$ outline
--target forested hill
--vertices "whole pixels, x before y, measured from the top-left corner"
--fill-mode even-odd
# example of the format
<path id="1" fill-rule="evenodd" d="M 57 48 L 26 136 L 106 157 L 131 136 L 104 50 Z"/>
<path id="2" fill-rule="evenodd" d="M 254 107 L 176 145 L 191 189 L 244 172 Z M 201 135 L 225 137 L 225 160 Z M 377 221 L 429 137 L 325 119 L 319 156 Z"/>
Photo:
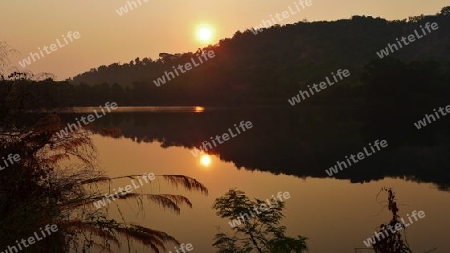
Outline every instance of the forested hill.
<path id="1" fill-rule="evenodd" d="M 338 69 L 350 69 L 353 83 L 357 83 L 364 66 L 375 59 L 379 59 L 377 53 L 386 48 L 388 43 L 395 44 L 397 38 L 407 37 L 416 31 L 423 37 L 396 51 L 390 52 L 390 56 L 406 61 L 421 60 L 436 60 L 448 70 L 450 58 L 450 7 L 446 7 L 435 15 L 410 17 L 406 20 L 388 21 L 384 19 L 361 16 L 330 22 L 325 21 L 315 22 L 302 22 L 280 26 L 274 26 L 261 31 L 249 30 L 238 32 L 230 39 L 223 39 L 217 45 L 206 47 L 204 51 L 213 50 L 215 57 L 158 87 L 153 82 L 167 71 L 173 71 L 173 66 L 183 65 L 198 57 L 193 53 L 175 54 L 163 54 L 156 61 L 149 58 L 141 59 L 137 58 L 129 63 L 123 64 L 114 63 L 108 66 L 101 66 L 72 78 L 74 84 L 118 84 L 123 88 L 128 87 L 138 91 L 146 101 L 181 100 L 187 102 L 205 101 L 207 97 L 216 102 L 253 102 L 270 99 L 283 102 L 303 87 L 316 81 L 321 81 L 332 72 Z M 424 27 L 427 22 L 438 24 L 438 28 L 424 35 L 420 26 Z"/>

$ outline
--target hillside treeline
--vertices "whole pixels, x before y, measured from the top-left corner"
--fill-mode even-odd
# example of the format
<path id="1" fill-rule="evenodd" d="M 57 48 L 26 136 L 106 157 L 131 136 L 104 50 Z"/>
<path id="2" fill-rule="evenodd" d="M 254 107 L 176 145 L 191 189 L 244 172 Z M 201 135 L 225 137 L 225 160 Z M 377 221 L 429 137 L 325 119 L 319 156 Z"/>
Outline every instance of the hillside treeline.
<path id="1" fill-rule="evenodd" d="M 173 66 L 183 65 L 199 57 L 196 53 L 173 54 L 161 53 L 159 59 L 137 58 L 129 63 L 121 64 L 117 63 L 92 69 L 64 82 L 41 81 L 25 92 L 42 94 L 38 96 L 45 105 L 48 96 L 56 97 L 57 105 L 98 105 L 108 101 L 114 101 L 121 105 L 229 105 L 252 104 L 261 105 L 284 104 L 301 90 L 316 82 L 320 82 L 339 69 L 348 69 L 352 75 L 343 82 L 316 95 L 306 103 L 338 102 L 364 99 L 369 94 L 374 95 L 374 86 L 380 85 L 379 89 L 384 98 L 400 93 L 405 97 L 409 92 L 425 90 L 434 91 L 436 96 L 443 96 L 442 90 L 435 87 L 445 88 L 449 81 L 450 59 L 450 7 L 445 7 L 437 15 L 411 17 L 407 20 L 388 21 L 381 18 L 358 16 L 337 21 L 303 22 L 281 26 L 277 25 L 263 30 L 256 34 L 250 30 L 236 32 L 233 37 L 221 40 L 218 44 L 204 48 L 205 52 L 214 51 L 215 57 L 158 87 L 153 82 L 164 75 L 165 71 L 173 71 Z M 389 43 L 394 44 L 397 38 L 406 37 L 421 29 L 427 22 L 439 24 L 439 29 L 434 31 L 380 60 L 376 53 L 386 48 Z M 379 70 L 386 69 L 388 73 Z"/>

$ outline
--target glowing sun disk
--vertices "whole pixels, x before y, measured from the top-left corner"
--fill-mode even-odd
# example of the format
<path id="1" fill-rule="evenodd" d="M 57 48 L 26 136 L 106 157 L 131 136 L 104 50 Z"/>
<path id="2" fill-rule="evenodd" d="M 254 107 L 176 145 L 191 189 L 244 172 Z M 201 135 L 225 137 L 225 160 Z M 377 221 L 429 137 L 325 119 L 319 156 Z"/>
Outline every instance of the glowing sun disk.
<path id="1" fill-rule="evenodd" d="M 210 156 L 208 155 L 202 155 L 201 159 L 200 157 L 200 162 L 203 166 L 207 167 L 211 164 L 212 160 Z"/>
<path id="2" fill-rule="evenodd" d="M 197 36 L 200 41 L 207 42 L 211 40 L 212 36 L 212 29 L 209 27 L 204 26 L 206 27 L 201 27 L 198 29 Z"/>

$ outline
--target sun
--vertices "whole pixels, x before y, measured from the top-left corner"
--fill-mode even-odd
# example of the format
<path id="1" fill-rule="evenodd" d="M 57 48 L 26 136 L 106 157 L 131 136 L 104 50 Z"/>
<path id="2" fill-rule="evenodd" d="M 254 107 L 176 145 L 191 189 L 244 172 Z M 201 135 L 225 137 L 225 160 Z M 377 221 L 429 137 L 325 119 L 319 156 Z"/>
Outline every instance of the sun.
<path id="1" fill-rule="evenodd" d="M 210 40 L 212 36 L 212 32 L 211 29 L 205 27 L 200 29 L 198 35 L 200 40 L 204 41 L 208 41 Z"/>
<path id="2" fill-rule="evenodd" d="M 207 167 L 211 164 L 212 160 L 210 156 L 208 155 L 202 155 L 200 159 L 200 163 L 205 167 Z"/>
<path id="3" fill-rule="evenodd" d="M 213 31 L 211 27 L 204 25 L 202 26 L 200 26 L 197 31 L 197 36 L 198 40 L 202 41 L 203 42 L 207 42 L 211 41 L 213 33 Z"/>

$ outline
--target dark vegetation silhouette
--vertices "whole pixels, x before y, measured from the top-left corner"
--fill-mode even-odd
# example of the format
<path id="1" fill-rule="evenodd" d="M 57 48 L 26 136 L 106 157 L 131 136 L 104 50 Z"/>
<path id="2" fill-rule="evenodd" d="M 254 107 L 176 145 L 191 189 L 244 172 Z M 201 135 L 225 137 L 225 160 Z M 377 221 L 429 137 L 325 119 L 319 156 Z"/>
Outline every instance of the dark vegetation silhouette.
<path id="1" fill-rule="evenodd" d="M 303 22 L 281 26 L 277 25 L 266 29 L 256 35 L 249 30 L 236 32 L 233 38 L 220 40 L 217 45 L 209 46 L 205 50 L 215 50 L 215 58 L 158 87 L 152 81 L 179 64 L 187 63 L 196 54 L 188 53 L 175 55 L 165 54 L 155 61 L 149 58 L 139 59 L 123 64 L 115 63 L 108 66 L 101 66 L 74 77 L 72 83 L 80 85 L 81 90 L 91 89 L 95 91 L 110 88 L 110 99 L 128 98 L 117 102 L 122 104 L 145 105 L 188 104 L 222 105 L 253 104 L 283 104 L 301 89 L 306 89 L 307 85 L 320 81 L 338 69 L 349 69 L 352 74 L 346 82 L 318 94 L 313 101 L 342 103 L 342 97 L 354 99 L 363 96 L 366 86 L 360 83 L 359 77 L 365 66 L 378 57 L 376 53 L 402 36 L 407 36 L 427 22 L 438 22 L 439 29 L 413 43 L 404 47 L 391 55 L 406 62 L 435 60 L 448 73 L 450 66 L 450 24 L 449 8 L 445 7 L 437 15 L 410 17 L 408 21 L 404 20 L 389 21 L 379 18 L 360 16 L 335 21 Z M 423 63 L 423 69 L 432 68 L 437 65 Z M 431 82 L 421 82 L 421 86 L 435 85 Z M 75 101 L 91 103 L 86 97 Z M 98 92 L 93 98 L 107 94 Z M 384 81 L 389 81 L 388 77 L 379 76 Z"/>
<path id="2" fill-rule="evenodd" d="M 266 171 L 276 174 L 286 174 L 301 177 L 328 177 L 324 170 L 329 168 L 349 154 L 355 154 L 376 140 L 386 139 L 389 145 L 386 149 L 340 172 L 333 177 L 340 179 L 347 179 L 354 183 L 378 180 L 388 177 L 401 178 L 409 181 L 433 183 L 441 190 L 450 190 L 450 173 L 447 169 L 449 164 L 450 140 L 448 129 L 450 118 L 445 117 L 421 130 L 416 129 L 413 122 L 423 118 L 425 113 L 430 114 L 435 107 L 421 107 L 415 102 L 407 111 L 394 113 L 395 108 L 383 107 L 378 109 L 374 106 L 366 105 L 373 111 L 384 111 L 387 115 L 366 112 L 366 108 L 349 105 L 333 106 L 304 106 L 287 110 L 276 108 L 251 109 L 241 108 L 222 110 L 207 109 L 202 113 L 165 113 L 137 112 L 113 113 L 96 121 L 96 126 L 92 130 L 97 133 L 110 128 L 120 128 L 120 133 L 116 136 L 130 139 L 136 142 L 157 142 L 164 148 L 175 146 L 189 148 L 198 147 L 204 141 L 217 134 L 226 132 L 231 122 L 237 123 L 243 120 L 250 120 L 256 127 L 237 138 L 217 146 L 207 153 L 220 155 L 221 160 L 234 163 L 240 169 Z M 61 115 L 70 119 L 78 116 Z M 440 105 L 446 106 L 447 102 Z"/>
<path id="3" fill-rule="evenodd" d="M 388 230 L 388 226 L 394 227 L 398 223 L 402 224 L 402 230 L 399 232 L 391 233 L 386 237 L 381 238 L 378 242 L 373 245 L 373 247 L 376 253 L 412 253 L 412 252 L 407 242 L 405 233 L 407 228 L 400 220 L 399 211 L 396 198 L 395 193 L 391 188 L 384 188 L 379 192 L 387 192 L 388 196 L 387 198 L 388 202 L 387 206 L 389 211 L 392 213 L 392 218 L 389 222 L 385 224 L 380 224 L 378 232 L 383 232 L 384 230 Z"/>
<path id="4" fill-rule="evenodd" d="M 394 100 L 400 91 L 403 97 L 410 97 L 410 89 L 413 94 L 423 88 L 433 90 L 432 94 L 441 97 L 445 96 L 435 88 L 449 81 L 450 57 L 450 16 L 448 12 L 449 7 L 445 7 L 436 15 L 410 17 L 410 19 L 389 21 L 379 18 L 360 16 L 335 21 L 303 22 L 281 26 L 277 25 L 266 29 L 256 35 L 249 30 L 236 32 L 233 37 L 221 40 L 217 44 L 206 47 L 205 51 L 214 50 L 216 57 L 158 87 L 152 81 L 164 75 L 164 71 L 171 71 L 173 66 L 190 62 L 192 57 L 197 58 L 196 53 L 171 54 L 161 53 L 159 59 L 139 58 L 123 64 L 117 63 L 92 69 L 69 80 L 60 82 L 46 81 L 24 84 L 37 97 L 44 98 L 50 94 L 58 100 L 57 105 L 90 105 L 95 106 L 111 100 L 121 105 L 254 105 L 287 104 L 287 100 L 312 83 L 325 80 L 324 78 L 339 69 L 349 69 L 352 75 L 343 82 L 315 95 L 313 99 L 305 100 L 306 104 L 329 104 L 358 103 L 370 94 L 381 94 L 388 100 Z M 391 74 L 405 70 L 389 61 L 377 61 L 378 57 L 376 53 L 385 48 L 397 38 L 411 34 L 427 22 L 438 22 L 439 29 L 391 54 L 406 64 L 415 64 L 415 75 L 399 79 L 401 84 L 394 83 L 394 79 L 380 73 L 372 79 L 390 86 L 391 91 L 384 91 L 379 87 L 379 93 L 373 93 L 365 81 L 361 81 L 361 74 L 365 71 L 364 66 L 376 63 L 390 69 Z M 432 74 L 432 80 L 427 79 Z"/>
<path id="5" fill-rule="evenodd" d="M 340 103 L 331 107 L 326 100 L 316 97 L 312 101 L 321 101 L 282 110 L 278 108 L 259 110 L 255 109 L 227 111 L 208 111 L 204 113 L 192 115 L 188 114 L 115 113 L 97 121 L 98 128 L 93 130 L 101 134 L 106 129 L 112 128 L 121 129 L 115 134 L 141 142 L 160 141 L 163 147 L 178 146 L 192 148 L 210 137 L 225 131 L 230 122 L 239 122 L 244 119 L 250 120 L 258 127 L 242 136 L 213 149 L 208 153 L 219 154 L 222 160 L 233 162 L 239 167 L 301 176 L 327 177 L 324 171 L 348 154 L 358 152 L 369 143 L 381 138 L 389 141 L 389 146 L 386 150 L 335 175 L 336 178 L 349 179 L 353 182 L 363 182 L 382 179 L 386 177 L 397 177 L 418 182 L 433 182 L 441 189 L 446 190 L 450 189 L 450 173 L 442 168 L 448 168 L 450 139 L 447 129 L 450 122 L 448 117 L 444 117 L 419 131 L 413 124 L 438 108 L 448 105 L 450 78 L 435 61 L 407 62 L 392 58 L 376 60 L 365 66 L 361 76 L 361 81 L 365 86 L 361 96 L 336 98 Z M 45 99 L 41 99 L 24 87 L 16 92 L 24 92 L 29 98 L 23 100 L 18 108 L 34 108 L 40 105 L 52 108 L 47 104 L 52 94 L 47 95 Z M 71 115 L 60 115 L 68 121 L 76 117 Z M 51 86 L 52 81 L 40 81 L 46 85 Z"/>
<path id="6" fill-rule="evenodd" d="M 380 224 L 376 231 L 378 234 L 379 238 L 372 237 L 373 243 L 371 248 L 355 248 L 355 253 L 371 252 L 380 253 L 413 253 L 413 252 L 409 245 L 407 240 L 406 235 L 407 226 L 403 222 L 399 214 L 399 210 L 396 197 L 396 194 L 392 188 L 383 187 L 378 194 L 377 197 L 382 193 L 387 193 L 387 204 L 385 207 L 391 212 L 392 216 L 391 220 L 385 223 Z M 397 231 L 393 228 L 396 228 L 396 224 L 400 224 L 401 229 Z M 433 252 L 439 248 L 434 248 L 434 249 L 424 252 L 425 253 Z M 390 230 L 396 231 L 393 234 Z"/>
<path id="7" fill-rule="evenodd" d="M 392 213 L 392 217 L 390 221 L 386 223 L 380 225 L 376 232 L 382 234 L 381 239 L 371 246 L 376 253 L 413 253 L 408 243 L 406 238 L 406 234 L 407 226 L 403 222 L 399 214 L 399 210 L 397 202 L 396 195 L 392 188 L 383 187 L 378 194 L 385 192 L 387 193 L 387 209 Z M 393 228 L 396 227 L 396 224 L 401 224 L 401 230 L 394 233 L 389 232 L 387 236 L 383 236 L 387 233 L 383 233 L 383 231 L 389 231 L 389 227 Z M 438 249 L 436 248 L 426 252 L 431 252 Z"/>
<path id="8" fill-rule="evenodd" d="M 270 207 L 267 202 L 260 199 L 251 200 L 244 192 L 236 189 L 231 189 L 226 193 L 215 200 L 213 207 L 219 217 L 224 218 L 230 221 L 240 219 L 239 225 L 232 228 L 232 235 L 222 232 L 215 235 L 213 246 L 218 249 L 217 253 L 247 253 L 251 252 L 268 253 L 301 253 L 307 251 L 306 237 L 300 236 L 296 238 L 289 237 L 285 235 L 287 227 L 280 225 L 280 221 L 284 216 L 282 212 L 285 206 L 285 202 L 276 202 L 272 199 Z M 260 208 L 262 204 L 266 207 L 262 210 L 255 212 L 254 207 Z"/>
<path id="9" fill-rule="evenodd" d="M 407 20 L 388 21 L 380 18 L 354 16 L 349 20 L 307 22 L 271 27 L 256 35 L 247 30 L 206 48 L 215 52 L 215 58 L 157 88 L 153 81 L 177 65 L 189 62 L 196 53 L 162 54 L 158 60 L 137 58 L 129 63 L 102 66 L 65 81 L 54 81 L 55 77 L 47 73 L 35 74 L 10 67 L 7 57 L 16 52 L 2 42 L 0 48 L 0 135 L 2 146 L 0 157 L 13 153 L 21 155 L 22 160 L 0 172 L 0 221 L 1 231 L 0 249 L 30 235 L 46 224 L 58 224 L 59 232 L 22 252 L 65 252 L 69 247 L 86 252 L 96 247 L 107 250 L 118 244 L 121 237 L 149 246 L 157 252 L 165 249 L 165 243 L 177 243 L 176 239 L 163 232 L 111 220 L 101 211 L 92 210 L 92 203 L 103 196 L 96 186 L 113 181 L 97 168 L 95 148 L 90 141 L 87 130 L 83 129 L 62 140 L 55 138 L 55 133 L 73 118 L 73 114 L 53 114 L 58 109 L 74 106 L 98 105 L 110 100 L 123 105 L 288 105 L 287 100 L 309 85 L 322 79 L 338 69 L 349 69 L 352 75 L 348 80 L 303 102 L 295 107 L 283 111 L 252 113 L 243 112 L 230 115 L 204 113 L 193 121 L 178 115 L 123 115 L 118 113 L 99 120 L 94 132 L 113 137 L 123 136 L 139 141 L 161 141 L 163 147 L 174 146 L 192 147 L 224 130 L 224 120 L 250 120 L 258 127 L 232 142 L 228 142 L 210 151 L 221 154 L 221 159 L 235 162 L 236 166 L 288 174 L 323 177 L 325 168 L 380 137 L 388 139 L 391 150 L 371 158 L 370 164 L 340 172 L 336 177 L 362 182 L 389 176 L 422 182 L 433 182 L 446 191 L 450 188 L 450 175 L 447 171 L 449 146 L 448 118 L 418 131 L 411 125 L 438 106 L 447 106 L 450 89 L 450 7 L 445 7 L 437 15 L 412 17 Z M 376 53 L 401 36 L 407 36 L 425 22 L 437 22 L 440 29 L 383 59 L 378 59 Z M 184 204 L 190 207 L 190 202 L 181 195 L 129 195 L 124 198 L 146 198 L 175 212 Z M 194 179 L 176 175 L 159 176 L 164 179 L 193 191 L 207 193 L 206 188 Z M 61 166 L 68 159 L 78 161 L 69 167 Z M 41 114 L 25 114 L 30 110 L 39 110 Z M 110 131 L 109 127 L 118 127 L 121 131 Z M 410 170 L 399 169 L 397 162 Z M 186 136 L 186 129 L 195 133 Z M 149 123 L 153 128 L 143 130 Z"/>
<path id="10" fill-rule="evenodd" d="M 46 225 L 57 225 L 59 231 L 21 250 L 21 252 L 115 252 L 115 249 L 127 246 L 130 253 L 132 245 L 138 244 L 149 248 L 156 252 L 166 252 L 166 244 L 179 244 L 178 240 L 167 233 L 127 222 L 127 217 L 121 217 L 120 222 L 108 217 L 108 209 L 96 209 L 93 203 L 104 198 L 103 186 L 123 177 L 110 178 L 99 168 L 95 147 L 91 141 L 88 129 L 80 129 L 63 138 L 58 138 L 55 134 L 66 126 L 63 120 L 51 109 L 60 106 L 53 95 L 38 97 L 29 90 L 21 87 L 34 83 L 55 85 L 54 81 L 46 80 L 37 82 L 29 80 L 27 76 L 19 73 L 13 73 L 5 78 L 9 81 L 1 81 L 0 110 L 1 114 L 0 123 L 0 157 L 6 157 L 10 154 L 19 154 L 21 160 L 0 171 L 0 250 L 6 249 L 9 245 L 17 247 L 16 240 L 27 239 Z M 175 194 L 153 193 L 152 194 L 131 192 L 122 195 L 118 201 L 133 199 L 141 204 L 144 199 L 155 205 L 178 214 L 182 206 L 192 207 L 192 203 L 184 196 Z M 194 179 L 183 175 L 156 175 L 161 179 L 176 187 L 180 186 L 186 190 L 205 194 L 209 193 L 206 187 Z M 41 104 L 39 113 L 26 113 L 36 104 Z M 116 131 L 103 131 L 104 135 L 116 135 Z M 136 179 L 136 175 L 125 175 L 130 179 Z"/>
<path id="11" fill-rule="evenodd" d="M 30 82 L 30 74 L 13 73 L 0 79 L 0 94 L 7 101 L 13 101 L 8 94 L 9 87 L 13 88 L 9 94 L 20 94 L 22 99 L 16 104 L 19 110 L 41 109 L 48 110 L 53 108 L 77 105 L 97 106 L 107 101 L 113 101 L 121 105 L 159 105 L 196 104 L 230 105 L 239 107 L 242 113 L 205 113 L 194 116 L 187 115 L 131 113 L 127 115 L 117 113 L 98 120 L 99 127 L 96 132 L 101 133 L 106 128 L 116 128 L 115 136 L 123 136 L 138 141 L 161 141 L 163 147 L 180 146 L 191 148 L 226 130 L 227 122 L 250 120 L 258 127 L 240 138 L 214 148 L 210 153 L 220 154 L 223 160 L 232 161 L 239 167 L 303 176 L 326 177 L 324 170 L 346 155 L 356 152 L 369 143 L 381 138 L 389 141 L 389 147 L 384 152 L 335 175 L 336 178 L 349 179 L 353 182 L 364 182 L 390 177 L 398 177 L 419 182 L 432 182 L 445 191 L 450 188 L 450 174 L 441 170 L 448 167 L 449 137 L 447 130 L 450 120 L 446 117 L 418 131 L 413 124 L 438 108 L 447 106 L 450 90 L 449 51 L 450 23 L 449 6 L 436 15 L 412 17 L 408 20 L 387 21 L 379 18 L 355 16 L 350 20 L 293 24 L 269 28 L 256 35 L 249 31 L 236 33 L 233 38 L 223 40 L 217 45 L 208 47 L 216 52 L 216 58 L 158 88 L 151 81 L 176 64 L 187 62 L 194 54 L 164 54 L 156 61 L 136 59 L 132 64 L 116 64 L 79 75 L 71 81 L 56 82 L 51 79 Z M 286 101 L 296 95 L 299 89 L 323 78 L 339 68 L 351 70 L 350 80 L 321 92 L 293 107 Z M 406 36 L 426 22 L 438 22 L 439 29 L 383 59 L 378 59 L 375 53 L 402 36 Z M 242 110 L 243 104 L 280 105 L 287 110 Z M 71 120 L 72 115 L 61 115 L 62 119 Z"/>

